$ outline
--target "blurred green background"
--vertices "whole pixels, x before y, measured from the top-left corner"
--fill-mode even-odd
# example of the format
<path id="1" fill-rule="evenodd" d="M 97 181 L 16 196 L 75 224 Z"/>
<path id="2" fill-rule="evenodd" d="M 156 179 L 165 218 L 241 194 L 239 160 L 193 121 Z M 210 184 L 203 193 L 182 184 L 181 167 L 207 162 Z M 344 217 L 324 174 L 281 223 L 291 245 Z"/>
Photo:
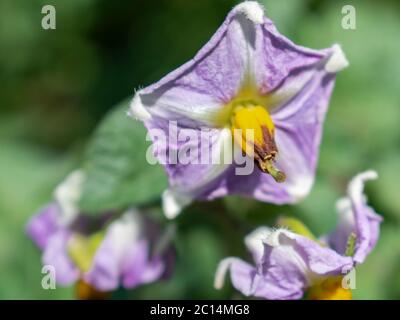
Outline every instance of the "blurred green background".
<path id="1" fill-rule="evenodd" d="M 151 83 L 191 58 L 210 37 L 236 2 L 231 0 L 133 0 L 129 1 L 85 0 L 1 0 L 0 8 L 0 299 L 70 299 L 74 297 L 73 288 L 41 289 L 40 253 L 23 232 L 27 220 L 43 204 L 51 200 L 52 189 L 72 169 L 79 166 L 85 152 L 85 146 L 97 124 L 111 107 L 134 93 L 134 89 Z M 254 226 L 272 223 L 278 214 L 296 215 L 305 221 L 317 235 L 332 229 L 336 222 L 334 203 L 345 191 L 347 181 L 358 172 L 371 168 L 378 170 L 380 178 L 366 187 L 370 202 L 385 218 L 377 248 L 357 270 L 357 289 L 353 291 L 355 299 L 400 299 L 400 107 L 400 1 L 371 1 L 263 0 L 267 14 L 276 24 L 280 32 L 299 44 L 316 48 L 328 47 L 336 42 L 341 44 L 350 62 L 350 67 L 339 74 L 326 122 L 316 183 L 310 196 L 298 206 L 277 207 L 235 197 L 191 206 L 177 221 L 178 232 L 175 241 L 178 253 L 176 271 L 168 282 L 147 285 L 129 292 L 118 291 L 115 296 L 125 298 L 239 298 L 228 283 L 222 291 L 215 291 L 212 287 L 214 272 L 219 260 L 228 255 L 246 256 L 242 238 Z M 52 3 L 57 9 L 57 29 L 45 31 L 41 27 L 41 7 Z M 356 30 L 343 30 L 341 7 L 351 3 L 356 9 Z"/>

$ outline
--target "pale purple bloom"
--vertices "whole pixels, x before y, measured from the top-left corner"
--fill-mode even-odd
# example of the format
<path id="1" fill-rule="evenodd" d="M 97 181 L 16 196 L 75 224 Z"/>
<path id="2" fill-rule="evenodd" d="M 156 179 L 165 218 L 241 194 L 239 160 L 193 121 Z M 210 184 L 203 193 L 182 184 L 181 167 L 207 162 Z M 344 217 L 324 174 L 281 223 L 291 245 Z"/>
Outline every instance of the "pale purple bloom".
<path id="1" fill-rule="evenodd" d="M 56 273 L 56 281 L 61 285 L 70 285 L 81 279 L 100 291 L 111 291 L 121 286 L 125 288 L 133 288 L 139 285 L 152 282 L 165 277 L 170 273 L 174 258 L 174 252 L 167 239 L 163 237 L 163 232 L 155 222 L 144 216 L 136 209 L 131 209 L 119 216 L 114 213 L 107 213 L 93 217 L 69 212 L 69 219 L 65 219 L 61 204 L 57 201 L 48 205 L 37 214 L 31 218 L 27 226 L 27 233 L 43 252 L 42 260 L 43 264 L 53 266 Z M 79 193 L 79 184 L 64 183 L 58 189 L 66 190 L 68 194 Z M 69 203 L 70 208 L 74 207 L 74 203 Z M 66 180 L 71 182 L 71 176 Z M 64 201 L 65 205 L 69 201 Z"/>
<path id="2" fill-rule="evenodd" d="M 222 287 L 226 272 L 230 271 L 231 280 L 234 287 L 245 295 L 259 297 L 267 299 L 300 299 L 307 289 L 329 277 L 343 276 L 358 264 L 362 263 L 374 247 L 379 236 L 379 226 L 382 220 L 366 202 L 363 190 L 365 181 L 377 178 L 376 171 L 367 171 L 356 176 L 348 185 L 348 196 L 338 201 L 339 224 L 333 233 L 318 240 L 309 238 L 286 229 L 273 229 L 266 227 L 260 227 L 246 237 L 245 242 L 248 249 L 253 256 L 254 264 L 248 263 L 238 258 L 227 258 L 221 261 L 216 274 L 215 283 L 216 288 Z M 349 238 L 355 236 L 354 247 L 350 256 L 346 255 L 346 248 Z"/>
<path id="3" fill-rule="evenodd" d="M 170 154 L 191 147 L 190 141 L 165 141 L 152 138 L 160 162 L 164 164 L 169 177 L 170 187 L 164 194 L 164 211 L 168 217 L 175 217 L 182 208 L 194 199 L 208 200 L 230 194 L 239 194 L 253 197 L 259 200 L 278 204 L 293 203 L 305 197 L 309 192 L 313 184 L 323 124 L 334 82 L 336 73 L 348 65 L 340 46 L 334 45 L 329 49 L 315 50 L 296 45 L 277 31 L 272 21 L 267 18 L 261 5 L 254 1 L 245 1 L 234 8 L 212 38 L 197 54 L 194 58 L 156 83 L 136 92 L 129 114 L 143 121 L 149 131 L 156 129 L 163 131 L 169 136 L 168 124 L 172 121 L 176 122 L 178 134 L 183 131 L 198 131 L 202 128 L 209 128 L 212 137 L 198 149 L 200 154 L 211 148 L 220 148 L 227 143 L 232 143 L 232 113 L 238 105 L 246 107 L 259 105 L 267 111 L 275 127 L 269 126 L 268 145 L 254 156 L 275 166 L 276 171 L 286 173 L 286 182 L 277 183 L 281 176 L 272 178 L 272 170 L 264 167 L 263 171 L 256 169 L 249 175 L 235 175 L 234 164 L 194 164 L 168 163 L 166 157 Z"/>

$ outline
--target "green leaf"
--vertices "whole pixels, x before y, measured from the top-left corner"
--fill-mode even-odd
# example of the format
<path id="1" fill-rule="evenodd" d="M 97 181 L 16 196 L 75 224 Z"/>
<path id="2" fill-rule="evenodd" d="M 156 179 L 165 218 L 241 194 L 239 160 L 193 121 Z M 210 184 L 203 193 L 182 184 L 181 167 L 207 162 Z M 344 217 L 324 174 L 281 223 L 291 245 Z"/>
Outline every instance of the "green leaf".
<path id="1" fill-rule="evenodd" d="M 80 201 L 80 206 L 83 211 L 90 213 L 102 212 L 107 210 L 124 208 L 131 205 L 140 205 L 158 198 L 163 190 L 168 186 L 165 171 L 158 165 L 152 165 L 147 162 L 146 153 L 151 143 L 146 140 L 146 130 L 142 123 L 130 118 L 126 114 L 129 107 L 129 99 L 116 106 L 105 118 L 95 133 L 93 138 L 89 145 L 84 167 L 87 177 Z"/>

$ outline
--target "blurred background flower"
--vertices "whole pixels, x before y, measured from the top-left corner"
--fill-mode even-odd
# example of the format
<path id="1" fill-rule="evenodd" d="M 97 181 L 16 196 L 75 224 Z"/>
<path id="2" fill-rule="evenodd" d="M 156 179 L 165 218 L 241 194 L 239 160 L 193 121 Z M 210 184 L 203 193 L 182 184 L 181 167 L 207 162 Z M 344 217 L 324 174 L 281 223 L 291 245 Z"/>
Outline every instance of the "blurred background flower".
<path id="1" fill-rule="evenodd" d="M 144 213 L 134 208 L 121 212 L 114 210 L 93 215 L 81 213 L 78 209 L 82 188 L 86 179 L 85 174 L 78 170 L 69 174 L 67 178 L 56 188 L 54 201 L 47 205 L 31 218 L 26 229 L 28 235 L 43 253 L 42 262 L 44 266 L 50 266 L 54 269 L 53 280 L 63 286 L 70 286 L 78 283 L 78 298 L 92 298 L 98 295 L 105 297 L 110 293 L 121 287 L 129 289 L 148 283 L 167 278 L 173 272 L 174 251 L 170 244 L 173 234 L 167 230 L 161 230 L 159 226 L 149 218 L 149 212 Z M 89 290 L 84 296 L 79 294 L 80 283 Z M 92 290 L 95 296 L 91 295 Z"/>
<path id="2" fill-rule="evenodd" d="M 24 226 L 34 212 L 51 199 L 53 188 L 74 168 L 88 157 L 85 147 L 98 123 L 113 106 L 134 93 L 134 89 L 150 84 L 192 57 L 211 36 L 237 0 L 160 0 L 149 2 L 144 0 L 111 2 L 104 0 L 5 0 L 0 3 L 0 105 L 0 298 L 41 299 L 73 298 L 73 287 L 42 290 L 40 253 L 24 233 Z M 355 299 L 391 299 L 400 297 L 400 252 L 399 247 L 400 199 L 398 195 L 400 176 L 400 94 L 400 44 L 398 40 L 400 3 L 395 0 L 374 1 L 262 0 L 268 16 L 275 22 L 279 31 L 297 43 L 308 47 L 325 48 L 336 42 L 341 44 L 351 65 L 338 76 L 325 126 L 316 183 L 309 197 L 297 206 L 274 206 L 234 197 L 190 206 L 177 220 L 177 264 L 173 277 L 167 282 L 146 285 L 133 291 L 118 290 L 116 297 L 124 298 L 240 298 L 228 284 L 219 292 L 212 287 L 216 265 L 225 256 L 246 256 L 242 243 L 243 236 L 259 225 L 271 225 L 279 214 L 295 215 L 306 223 L 315 234 L 327 233 L 336 222 L 334 200 L 345 191 L 347 181 L 356 173 L 371 168 L 378 171 L 380 178 L 366 189 L 370 204 L 385 217 L 378 245 L 366 262 L 357 269 L 357 289 L 352 292 Z M 44 31 L 41 27 L 41 7 L 46 4 L 55 5 L 57 14 L 57 29 Z M 143 190 L 163 190 L 165 181 L 146 177 L 138 181 L 136 200 L 146 198 Z M 344 30 L 341 25 L 342 16 L 341 9 L 346 3 L 356 7 L 356 30 Z M 132 196 L 129 192 L 117 199 L 126 206 Z M 109 151 L 117 152 L 129 144 L 129 140 Z M 124 116 L 123 107 L 120 112 L 111 114 L 114 120 Z M 119 192 L 104 198 L 108 204 Z M 127 161 L 121 158 L 118 164 L 122 169 Z M 144 143 L 144 139 L 139 139 L 135 143 Z"/>

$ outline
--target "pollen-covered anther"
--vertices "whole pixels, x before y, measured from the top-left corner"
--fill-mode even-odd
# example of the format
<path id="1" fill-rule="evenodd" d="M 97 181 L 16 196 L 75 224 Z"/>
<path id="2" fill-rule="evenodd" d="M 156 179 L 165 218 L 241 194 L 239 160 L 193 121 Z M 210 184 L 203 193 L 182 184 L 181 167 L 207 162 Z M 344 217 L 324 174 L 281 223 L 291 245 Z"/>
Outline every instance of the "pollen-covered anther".
<path id="1" fill-rule="evenodd" d="M 251 157 L 253 157 L 256 164 L 261 171 L 269 174 L 274 178 L 276 182 L 284 182 L 286 178 L 286 175 L 275 167 L 275 159 L 278 154 L 278 150 L 274 138 L 275 127 L 271 117 L 265 107 L 258 105 L 244 104 L 236 107 L 233 112 L 231 122 L 232 131 L 236 142 L 241 146 L 243 153 Z"/>

